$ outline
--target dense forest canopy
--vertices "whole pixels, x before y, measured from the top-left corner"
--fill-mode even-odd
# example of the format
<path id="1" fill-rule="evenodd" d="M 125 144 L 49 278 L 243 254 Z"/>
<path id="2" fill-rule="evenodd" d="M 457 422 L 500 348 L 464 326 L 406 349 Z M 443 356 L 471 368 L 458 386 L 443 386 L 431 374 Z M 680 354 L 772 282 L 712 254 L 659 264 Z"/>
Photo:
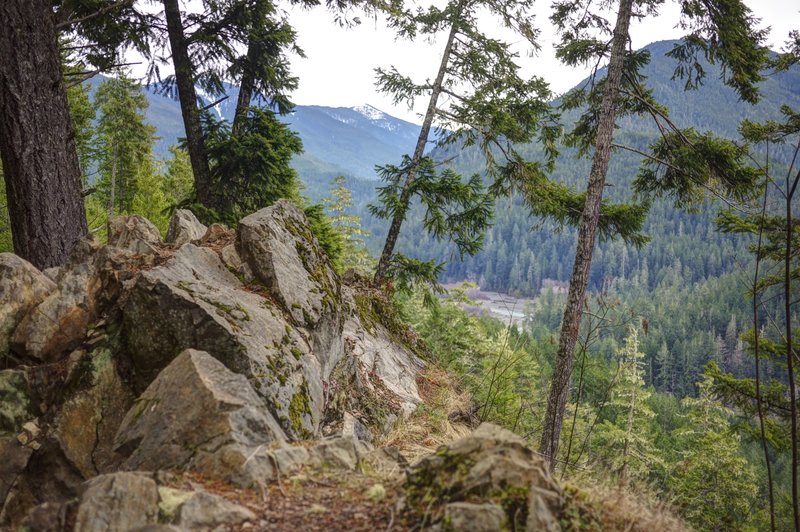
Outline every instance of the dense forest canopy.
<path id="1" fill-rule="evenodd" d="M 342 31 L 368 17 L 381 17 L 401 40 L 441 39 L 437 68 L 418 80 L 386 64 L 376 71 L 376 85 L 397 103 L 425 102 L 422 126 L 400 121 L 368 105 L 353 109 L 295 106 L 290 98 L 302 80 L 293 73 L 291 57 L 303 57 L 290 12 L 270 0 L 137 1 L 87 0 L 10 0 L 0 4 L 0 146 L 4 187 L 0 191 L 0 251 L 13 251 L 41 269 L 63 265 L 76 242 L 89 235 L 104 241 L 114 216 L 142 214 L 163 234 L 175 208 L 190 208 L 202 221 L 230 224 L 285 197 L 302 206 L 315 235 L 341 274 L 352 267 L 366 284 L 391 296 L 392 311 L 412 325 L 442 366 L 455 374 L 474 397 L 476 417 L 509 426 L 539 447 L 554 472 L 587 476 L 656 492 L 698 529 L 800 529 L 796 374 L 800 246 L 797 216 L 800 174 L 800 36 L 792 31 L 781 50 L 768 51 L 766 34 L 745 4 L 734 0 L 679 0 L 683 38 L 632 49 L 629 23 L 658 15 L 663 0 L 554 2 L 548 19 L 532 18 L 533 2 L 462 0 L 432 3 L 306 0 L 292 3 L 318 12 Z M 588 65 L 592 74 L 570 91 L 555 96 L 546 75 L 527 77 L 513 45 L 482 30 L 487 18 L 534 51 L 540 47 L 541 24 L 558 36 L 557 55 L 565 66 Z M 533 300 L 519 326 L 474 315 L 478 304 L 462 288 L 443 295 L 438 282 L 464 283 Z M 147 77 L 135 80 L 127 60 L 134 50 L 147 66 Z"/>

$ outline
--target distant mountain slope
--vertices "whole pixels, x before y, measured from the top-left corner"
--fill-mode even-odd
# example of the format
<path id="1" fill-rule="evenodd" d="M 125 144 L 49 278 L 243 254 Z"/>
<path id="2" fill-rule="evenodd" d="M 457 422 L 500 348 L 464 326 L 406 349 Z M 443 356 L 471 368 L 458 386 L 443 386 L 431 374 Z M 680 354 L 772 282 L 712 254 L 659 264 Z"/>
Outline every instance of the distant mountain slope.
<path id="1" fill-rule="evenodd" d="M 351 107 L 296 106 L 291 114 L 279 118 L 299 134 L 304 144 L 304 153 L 295 158 L 293 165 L 299 171 L 304 181 L 315 183 L 339 174 L 371 180 L 377 179 L 375 165 L 398 164 L 403 154 L 409 153 L 413 150 L 419 130 L 418 125 L 391 116 L 370 105 Z M 145 91 L 150 105 L 147 114 L 147 122 L 156 127 L 158 139 L 154 149 L 158 157 L 167 158 L 169 146 L 176 144 L 185 133 L 178 101 L 157 92 L 154 87 L 147 87 Z M 238 94 L 238 87 L 230 85 L 226 89 L 228 98 L 214 105 L 213 109 L 220 118 L 232 121 Z M 97 76 L 89 81 L 92 92 L 103 80 L 103 76 Z M 200 98 L 208 105 L 216 102 L 201 93 Z"/>
<path id="2" fill-rule="evenodd" d="M 412 151 L 419 131 L 419 126 L 394 118 L 369 105 L 353 108 L 334 108 L 318 106 L 297 106 L 292 114 L 282 118 L 295 131 L 300 134 L 307 154 L 311 155 L 320 160 L 347 169 L 352 176 L 371 178 L 375 177 L 375 165 L 398 164 L 402 155 Z"/>
<path id="3" fill-rule="evenodd" d="M 402 155 L 412 150 L 419 130 L 419 126 L 391 116 L 369 105 L 347 108 L 315 106 L 296 106 L 291 114 L 279 118 L 299 134 L 303 142 L 305 152 L 296 159 L 294 164 L 296 168 L 319 174 L 330 174 L 343 173 L 352 177 L 375 179 L 375 165 L 399 162 Z M 159 94 L 152 90 L 146 90 L 150 106 L 147 116 L 148 122 L 156 127 L 159 138 L 155 151 L 162 157 L 184 132 L 178 101 Z M 213 107 L 220 118 L 232 121 L 239 88 L 230 86 L 227 99 Z M 210 104 L 214 102 L 200 96 Z"/>

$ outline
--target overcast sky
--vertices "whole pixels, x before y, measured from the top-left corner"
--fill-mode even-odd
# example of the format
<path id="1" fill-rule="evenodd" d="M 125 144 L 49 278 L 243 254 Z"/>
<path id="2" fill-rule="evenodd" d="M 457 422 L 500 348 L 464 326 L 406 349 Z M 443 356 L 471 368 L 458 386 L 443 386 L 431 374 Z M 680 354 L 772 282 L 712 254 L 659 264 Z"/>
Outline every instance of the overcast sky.
<path id="1" fill-rule="evenodd" d="M 334 24 L 332 15 L 323 9 L 310 10 L 290 9 L 290 20 L 296 29 L 300 46 L 305 51 L 307 59 L 294 58 L 293 69 L 300 79 L 300 86 L 293 96 L 294 103 L 306 105 L 312 104 L 347 107 L 368 103 L 390 114 L 419 123 L 416 112 L 408 109 L 405 105 L 394 107 L 389 97 L 376 92 L 374 86 L 374 68 L 394 66 L 401 72 L 421 81 L 434 77 L 444 37 L 433 43 L 396 41 L 392 32 L 380 21 L 363 18 L 360 26 L 350 29 L 339 28 Z M 553 45 L 556 39 L 549 22 L 550 1 L 542 1 L 537 11 L 536 23 L 542 30 L 541 42 L 542 50 L 536 57 L 520 56 L 520 64 L 528 74 L 542 75 L 556 92 L 567 91 L 587 75 L 587 70 L 567 68 L 556 61 L 553 55 Z M 790 30 L 800 28 L 800 3 L 796 0 L 748 0 L 747 4 L 762 21 L 762 26 L 772 26 L 770 42 L 772 49 L 780 49 Z M 678 10 L 675 2 L 666 2 L 657 18 L 652 17 L 631 27 L 633 47 L 638 48 L 655 41 L 680 37 L 682 32 L 674 27 L 678 20 Z M 424 110 L 424 102 L 418 102 L 417 109 Z"/>

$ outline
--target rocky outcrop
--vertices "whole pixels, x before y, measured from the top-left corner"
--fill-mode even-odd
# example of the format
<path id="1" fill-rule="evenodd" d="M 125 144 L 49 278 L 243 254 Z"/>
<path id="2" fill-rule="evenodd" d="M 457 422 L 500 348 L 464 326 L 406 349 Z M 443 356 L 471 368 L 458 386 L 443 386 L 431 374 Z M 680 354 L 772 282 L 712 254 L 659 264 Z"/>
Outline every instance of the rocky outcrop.
<path id="1" fill-rule="evenodd" d="M 302 211 L 287 200 L 280 200 L 274 206 L 249 215 L 240 221 L 237 234 L 237 248 L 241 257 L 259 281 L 263 283 L 291 317 L 294 324 L 303 328 L 309 333 L 313 352 L 319 361 L 323 374 L 328 375 L 341 357 L 343 346 L 342 339 L 343 311 L 341 303 L 341 288 L 337 277 L 330 263 L 310 229 Z"/>
<path id="2" fill-rule="evenodd" d="M 24 316 L 56 288 L 55 283 L 29 263 L 16 255 L 9 253 L 0 253 L 0 367 L 6 366 L 11 335 Z"/>
<path id="3" fill-rule="evenodd" d="M 395 344 L 392 329 L 383 326 L 373 313 L 362 319 L 355 292 L 343 286 L 313 235 L 301 210 L 284 201 L 244 219 L 236 232 L 216 223 L 206 229 L 188 212 L 176 211 L 166 243 L 162 243 L 156 228 L 139 216 L 112 219 L 107 246 L 88 239 L 78 244 L 66 264 L 46 276 L 11 254 L 0 255 L 0 356 L 10 349 L 0 383 L 0 527 L 18 527 L 24 519 L 34 529 L 59 528 L 78 519 L 83 526 L 100 529 L 164 527 L 203 529 L 252 518 L 245 508 L 232 508 L 201 494 L 182 501 L 169 520 L 152 518 L 156 477 L 139 471 L 171 470 L 188 471 L 241 486 L 262 486 L 305 466 L 356 471 L 364 459 L 375 458 L 371 442 L 420 401 L 414 375 L 422 365 L 409 348 Z M 126 506 L 125 497 L 138 497 L 146 506 Z"/>
<path id="4" fill-rule="evenodd" d="M 109 224 L 108 231 L 108 244 L 115 247 L 128 250 L 138 254 L 148 254 L 156 252 L 161 243 L 161 238 L 159 230 L 149 220 L 137 215 L 130 216 L 119 216 L 112 219 Z"/>
<path id="5" fill-rule="evenodd" d="M 561 489 L 546 471 L 545 465 L 541 458 L 533 452 L 522 438 L 507 430 L 485 422 L 470 435 L 455 441 L 422 459 L 409 470 L 405 484 L 407 507 L 432 524 L 446 525 L 445 518 L 465 520 L 477 509 L 473 506 L 453 506 L 453 503 L 480 501 L 481 505 L 502 505 L 508 523 L 512 524 L 514 530 L 544 531 L 553 532 L 561 530 L 558 520 L 562 503 Z M 496 510 L 487 511 L 486 520 L 474 521 L 467 530 L 486 532 L 497 529 Z M 432 508 L 431 500 L 450 503 L 440 508 Z"/>
<path id="6" fill-rule="evenodd" d="M 123 308 L 123 331 L 135 371 L 134 382 L 137 390 L 143 390 L 168 363 L 182 350 L 192 348 L 205 350 L 232 371 L 244 375 L 280 424 L 290 439 L 310 438 L 317 432 L 324 406 L 322 369 L 304 334 L 289 323 L 280 308 L 267 299 L 250 291 L 224 266 L 215 251 L 185 243 L 165 265 L 141 273 Z"/>
<path id="7" fill-rule="evenodd" d="M 206 233 L 207 227 L 200 222 L 191 211 L 184 209 L 176 209 L 170 221 L 165 239 L 165 242 L 173 245 L 179 247 L 186 243 L 198 240 Z"/>
<path id="8" fill-rule="evenodd" d="M 260 449 L 281 443 L 285 440 L 281 429 L 243 375 L 233 373 L 206 352 L 186 350 L 164 369 L 137 400 L 121 424 L 116 439 L 116 450 L 125 457 L 124 467 L 134 470 L 183 469 L 198 471 L 212 478 L 217 478 L 244 485 L 259 484 L 272 477 L 272 466 L 255 455 Z"/>

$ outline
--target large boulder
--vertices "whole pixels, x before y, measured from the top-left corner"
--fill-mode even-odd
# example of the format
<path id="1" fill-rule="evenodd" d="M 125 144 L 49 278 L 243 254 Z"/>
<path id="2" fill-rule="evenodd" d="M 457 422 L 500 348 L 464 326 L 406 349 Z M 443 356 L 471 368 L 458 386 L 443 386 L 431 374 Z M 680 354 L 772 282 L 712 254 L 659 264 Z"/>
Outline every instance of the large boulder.
<path id="1" fill-rule="evenodd" d="M 222 263 L 215 251 L 185 243 L 166 264 L 141 273 L 127 297 L 123 310 L 123 334 L 134 368 L 134 383 L 138 391 L 143 390 L 178 353 L 187 348 L 203 349 L 219 360 L 230 370 L 245 376 L 291 439 L 311 438 L 318 430 L 324 403 L 323 390 L 323 376 L 318 359 L 313 354 L 305 337 L 287 321 L 282 311 L 267 299 L 249 290 Z"/>
<path id="2" fill-rule="evenodd" d="M 272 466 L 267 459 L 263 460 L 254 457 L 258 451 L 283 442 L 284 438 L 282 431 L 244 376 L 233 373 L 217 360 L 204 352 L 187 349 L 165 368 L 137 400 L 122 422 L 116 438 L 117 450 L 125 459 L 124 466 L 130 469 L 185 469 L 197 471 L 207 476 L 245 485 L 261 484 L 272 477 Z"/>
<path id="3" fill-rule="evenodd" d="M 184 209 L 176 209 L 170 221 L 165 240 L 166 243 L 172 244 L 176 247 L 180 247 L 184 244 L 201 239 L 205 234 L 208 228 L 200 222 L 190 210 Z"/>
<path id="4" fill-rule="evenodd" d="M 75 516 L 75 530 L 121 532 L 158 522 L 158 488 L 156 482 L 147 474 L 120 472 L 95 477 L 84 484 Z"/>
<path id="5" fill-rule="evenodd" d="M 501 503 L 514 529 L 560 531 L 557 517 L 561 508 L 560 488 L 547 472 L 543 460 L 528 447 L 524 439 L 505 429 L 485 422 L 471 434 L 442 447 L 433 454 L 425 457 L 411 467 L 404 486 L 408 508 L 435 521 L 441 520 L 448 511 L 452 517 L 453 508 L 431 508 L 430 501 L 466 502 Z M 464 514 L 464 507 L 456 510 Z"/>
<path id="6" fill-rule="evenodd" d="M 343 336 L 347 355 L 357 362 L 359 371 L 362 376 L 361 380 L 374 395 L 384 390 L 391 392 L 398 402 L 400 411 L 405 415 L 409 414 L 422 402 L 416 383 L 417 372 L 424 367 L 424 363 L 408 349 L 394 341 L 384 326 L 377 322 L 368 330 L 357 317 L 351 316 L 344 324 Z"/>
<path id="7" fill-rule="evenodd" d="M 66 265 L 60 271 L 56 290 L 52 292 L 37 306 L 28 312 L 17 327 L 12 338 L 12 350 L 41 362 L 54 362 L 79 345 L 92 321 L 96 320 L 98 315 L 97 296 L 102 286 L 101 280 L 93 258 L 99 248 L 97 243 L 89 239 L 78 242 Z"/>
<path id="8" fill-rule="evenodd" d="M 6 365 L 11 335 L 19 323 L 28 312 L 42 301 L 56 288 L 55 283 L 32 265 L 23 259 L 11 253 L 0 253 L 0 368 Z"/>
<path id="9" fill-rule="evenodd" d="M 148 220 L 138 215 L 133 215 L 129 216 L 121 216 L 115 217 L 110 221 L 108 231 L 108 245 L 131 251 L 137 254 L 151 254 L 156 252 L 161 242 L 161 237 L 158 228 Z"/>
<path id="10" fill-rule="evenodd" d="M 130 387 L 121 375 L 111 348 L 104 344 L 89 352 L 76 352 L 75 366 L 66 384 L 67 391 L 64 395 L 61 406 L 55 414 L 51 429 L 51 436 L 57 440 L 65 457 L 80 473 L 84 478 L 90 478 L 98 474 L 113 471 L 119 464 L 119 458 L 113 449 L 113 441 L 118 428 L 133 403 L 135 397 Z"/>
<path id="11" fill-rule="evenodd" d="M 288 200 L 280 200 L 273 205 L 243 218 L 239 223 L 236 244 L 239 254 L 257 279 L 264 284 L 291 317 L 295 324 L 304 328 L 309 332 L 314 353 L 319 360 L 324 374 L 329 374 L 342 355 L 343 346 L 341 339 L 343 320 L 340 282 L 328 258 L 313 235 L 307 219 L 302 211 Z"/>
<path id="12" fill-rule="evenodd" d="M 160 498 L 159 507 L 162 520 L 176 525 L 185 530 L 214 530 L 222 527 L 240 525 L 245 521 L 252 521 L 256 519 L 256 515 L 248 509 L 242 506 L 231 502 L 219 496 L 203 491 L 188 491 L 178 490 L 166 487 L 159 487 L 159 494 Z"/>

